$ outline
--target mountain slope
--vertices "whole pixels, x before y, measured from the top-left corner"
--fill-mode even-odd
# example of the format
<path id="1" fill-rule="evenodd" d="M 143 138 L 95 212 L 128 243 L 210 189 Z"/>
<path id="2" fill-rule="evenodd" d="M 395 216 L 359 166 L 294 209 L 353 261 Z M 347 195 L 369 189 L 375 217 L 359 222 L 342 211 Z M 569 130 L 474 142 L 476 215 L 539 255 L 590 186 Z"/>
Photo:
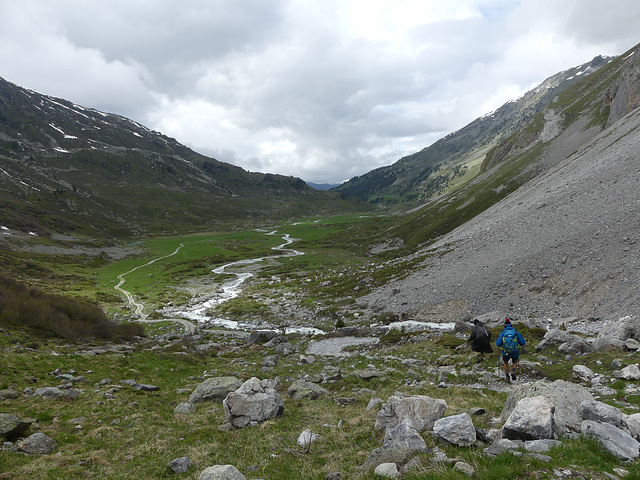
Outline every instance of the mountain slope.
<path id="1" fill-rule="evenodd" d="M 386 236 L 414 244 L 420 241 L 430 243 L 424 252 L 433 254 L 421 270 L 374 292 L 365 299 L 373 309 L 385 308 L 427 319 L 445 307 L 459 309 L 458 313 L 476 315 L 495 310 L 521 316 L 562 318 L 567 316 L 611 318 L 640 312 L 640 253 L 637 246 L 640 217 L 637 189 L 640 179 L 640 165 L 637 153 L 640 149 L 640 47 L 636 47 L 594 74 L 581 80 L 554 100 L 545 111 L 488 155 L 487 170 L 469 185 L 406 217 L 386 230 Z M 441 218 L 442 229 L 438 231 L 432 227 L 434 218 Z"/>
<path id="2" fill-rule="evenodd" d="M 460 130 L 449 135 L 420 151 L 399 160 L 391 166 L 382 167 L 358 177 L 353 178 L 334 190 L 345 195 L 353 196 L 372 203 L 414 205 L 424 203 L 434 196 L 443 193 L 451 185 L 462 181 L 475 174 L 487 151 L 503 139 L 509 136 L 519 129 L 542 110 L 560 93 L 585 76 L 598 70 L 612 59 L 599 56 L 590 62 L 559 73 L 547 79 L 541 84 L 518 99 L 507 103 L 495 111 L 472 122 Z"/>
<path id="3" fill-rule="evenodd" d="M 66 101 L 27 90 L 0 79 L 0 217 L 4 226 L 12 229 L 36 232 L 41 235 L 51 232 L 75 232 L 96 236 L 127 236 L 135 234 L 168 233 L 200 229 L 233 222 L 258 222 L 306 214 L 353 210 L 355 206 L 334 195 L 312 189 L 299 179 L 277 175 L 252 173 L 198 154 L 172 139 L 125 118 L 84 108 Z"/>

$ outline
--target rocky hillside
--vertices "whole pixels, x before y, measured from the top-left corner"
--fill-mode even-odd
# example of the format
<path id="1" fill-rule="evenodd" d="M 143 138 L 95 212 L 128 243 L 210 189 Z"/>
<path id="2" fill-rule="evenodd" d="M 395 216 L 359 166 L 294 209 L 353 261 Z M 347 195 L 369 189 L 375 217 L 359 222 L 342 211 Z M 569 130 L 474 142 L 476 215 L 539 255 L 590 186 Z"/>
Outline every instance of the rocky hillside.
<path id="1" fill-rule="evenodd" d="M 0 215 L 2 226 L 15 230 L 45 235 L 52 232 L 85 234 L 108 237 L 201 230 L 208 227 L 236 222 L 257 222 L 307 214 L 353 210 L 355 206 L 334 195 L 312 189 L 299 179 L 277 175 L 252 173 L 198 154 L 170 138 L 123 117 L 94 110 L 24 89 L 0 79 Z"/>
<path id="2" fill-rule="evenodd" d="M 405 218 L 403 231 L 391 228 L 386 233 L 408 239 L 406 231 L 428 229 L 428 218 L 449 216 L 449 227 L 457 227 L 422 251 L 434 254 L 419 271 L 386 285 L 365 298 L 370 306 L 427 318 L 437 311 L 475 315 L 495 310 L 523 317 L 594 317 L 608 319 L 626 315 L 637 315 L 640 307 L 640 257 L 638 249 L 640 214 L 638 199 L 640 133 L 640 49 L 636 47 L 599 71 L 585 78 L 559 96 L 535 119 L 488 155 L 487 171 L 468 186 Z M 471 217 L 462 222 L 468 211 Z"/>
<path id="3" fill-rule="evenodd" d="M 400 204 L 413 206 L 424 203 L 434 196 L 441 194 L 451 186 L 478 173 L 478 167 L 489 150 L 520 129 L 548 106 L 554 98 L 580 80 L 612 61 L 611 57 L 598 56 L 591 61 L 554 75 L 521 97 L 502 106 L 497 110 L 477 119 L 468 125 L 416 153 L 403 158 L 392 165 L 374 170 L 361 176 L 353 178 L 334 190 L 349 196 L 353 196 L 376 204 L 391 205 Z"/>

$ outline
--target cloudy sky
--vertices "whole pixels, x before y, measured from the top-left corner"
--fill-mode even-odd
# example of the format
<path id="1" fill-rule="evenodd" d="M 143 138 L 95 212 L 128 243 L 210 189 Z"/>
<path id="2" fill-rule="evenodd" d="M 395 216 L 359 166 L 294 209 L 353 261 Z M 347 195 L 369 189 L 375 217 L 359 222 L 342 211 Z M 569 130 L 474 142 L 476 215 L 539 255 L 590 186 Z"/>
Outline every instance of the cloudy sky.
<path id="1" fill-rule="evenodd" d="M 415 152 L 523 93 L 557 72 L 588 61 L 597 55 L 618 55 L 640 42 L 640 1 L 634 0 L 86 0 L 0 0 L 0 77 L 22 86 L 106 112 L 118 113 L 168 135 L 202 153 L 250 170 L 291 175 L 315 182 L 340 182 Z"/>

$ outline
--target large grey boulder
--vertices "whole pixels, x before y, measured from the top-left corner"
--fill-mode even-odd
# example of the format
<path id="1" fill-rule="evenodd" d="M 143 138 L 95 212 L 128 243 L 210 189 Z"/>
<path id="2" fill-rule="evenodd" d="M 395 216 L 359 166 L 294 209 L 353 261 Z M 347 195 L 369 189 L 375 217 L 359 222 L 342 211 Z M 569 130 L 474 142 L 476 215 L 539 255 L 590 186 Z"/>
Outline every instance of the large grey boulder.
<path id="1" fill-rule="evenodd" d="M 224 411 L 228 422 L 235 428 L 242 428 L 248 426 L 253 426 L 270 419 L 281 415 L 284 410 L 284 404 L 276 388 L 279 384 L 279 380 L 263 380 L 253 377 L 245 382 L 243 385 L 234 392 L 229 393 L 223 402 Z"/>
<path id="2" fill-rule="evenodd" d="M 636 364 L 632 364 L 614 372 L 614 377 L 619 379 L 628 380 L 640 380 L 640 368 Z"/>
<path id="3" fill-rule="evenodd" d="M 403 422 L 394 428 L 387 429 L 383 441 L 383 446 L 388 447 L 390 446 L 404 448 L 411 450 L 422 451 L 427 451 L 427 446 L 425 441 L 418 431 L 413 428 L 406 423 Z"/>
<path id="4" fill-rule="evenodd" d="M 399 396 L 393 395 L 381 407 L 377 415 L 375 425 L 375 429 L 385 430 L 388 428 L 394 428 L 399 424 L 404 422 L 419 432 L 427 430 L 432 430 L 436 420 L 442 418 L 447 407 L 446 401 L 442 400 L 420 395 L 408 396 Z"/>
<path id="5" fill-rule="evenodd" d="M 509 416 L 502 429 L 502 433 L 503 437 L 513 440 L 523 440 L 552 439 L 554 435 L 554 407 L 550 400 L 544 396 L 537 396 L 535 397 L 526 397 L 519 401 L 515 408 Z"/>
<path id="6" fill-rule="evenodd" d="M 586 436 L 590 436 L 596 438 L 603 448 L 620 460 L 627 461 L 635 460 L 640 454 L 640 443 L 624 431 L 610 424 L 605 424 L 586 419 L 582 424 L 581 433 Z"/>
<path id="7" fill-rule="evenodd" d="M 584 420 L 592 420 L 601 423 L 607 423 L 615 426 L 620 427 L 622 423 L 622 412 L 618 408 L 599 401 L 585 401 L 581 403 L 581 414 Z"/>
<path id="8" fill-rule="evenodd" d="M 231 376 L 224 377 L 208 378 L 199 385 L 196 388 L 189 397 L 189 402 L 195 404 L 209 401 L 212 402 L 220 403 L 226 398 L 228 394 L 238 389 L 242 385 L 242 381 L 235 377 Z"/>
<path id="9" fill-rule="evenodd" d="M 640 319 L 628 316 L 615 321 L 608 321 L 604 324 L 594 342 L 593 347 L 597 350 L 611 346 L 621 349 L 625 349 L 625 343 L 627 339 L 640 337 Z"/>
<path id="10" fill-rule="evenodd" d="M 217 465 L 210 467 L 206 468 L 199 476 L 199 480 L 246 480 L 246 477 L 235 467 L 231 465 Z"/>
<path id="11" fill-rule="evenodd" d="M 520 400 L 527 397 L 544 396 L 549 399 L 554 408 L 553 418 L 555 436 L 559 437 L 572 432 L 580 432 L 582 421 L 580 406 L 583 401 L 595 401 L 593 396 L 584 386 L 561 380 L 557 380 L 551 383 L 544 381 L 537 381 L 518 385 L 513 388 L 508 397 L 501 415 L 505 420 L 509 417 Z"/>
<path id="12" fill-rule="evenodd" d="M 33 434 L 26 439 L 18 443 L 18 451 L 21 452 L 32 455 L 33 454 L 46 455 L 52 453 L 57 448 L 57 444 L 54 440 L 43 433 L 38 432 Z"/>
<path id="13" fill-rule="evenodd" d="M 544 337 L 536 346 L 536 351 L 543 351 L 552 347 L 556 347 L 563 353 L 571 354 L 582 353 L 588 353 L 593 351 L 593 346 L 581 337 L 558 329 L 554 329 L 545 333 Z"/>
<path id="14" fill-rule="evenodd" d="M 288 390 L 288 394 L 295 400 L 308 399 L 317 399 L 326 396 L 330 396 L 331 394 L 328 390 L 314 383 L 298 380 L 291 385 Z"/>
<path id="15" fill-rule="evenodd" d="M 22 421 L 20 418 L 12 414 L 0 413 L 0 436 L 5 438 L 9 438 L 20 435 L 22 433 L 31 425 L 31 422 Z"/>
<path id="16" fill-rule="evenodd" d="M 451 444 L 459 446 L 469 446 L 474 444 L 477 439 L 475 427 L 471 418 L 466 412 L 461 414 L 442 418 L 435 421 L 433 428 L 434 433 Z"/>
<path id="17" fill-rule="evenodd" d="M 583 382 L 587 383 L 591 383 L 596 376 L 595 372 L 583 365 L 574 365 L 572 369 L 572 377 L 577 380 Z"/>
<path id="18" fill-rule="evenodd" d="M 631 436 L 637 439 L 640 439 L 640 412 L 635 414 L 628 415 L 624 414 L 622 416 L 622 424 L 621 428 L 628 432 Z"/>

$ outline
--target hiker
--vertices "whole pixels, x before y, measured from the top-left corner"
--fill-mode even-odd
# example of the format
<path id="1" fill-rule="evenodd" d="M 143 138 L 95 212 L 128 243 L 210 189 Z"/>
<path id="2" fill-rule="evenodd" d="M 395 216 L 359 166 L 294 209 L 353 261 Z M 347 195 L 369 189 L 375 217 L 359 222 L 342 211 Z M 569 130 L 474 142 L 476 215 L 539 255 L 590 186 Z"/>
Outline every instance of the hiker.
<path id="1" fill-rule="evenodd" d="M 478 319 L 474 319 L 471 333 L 468 340 L 471 344 L 471 348 L 477 354 L 476 362 L 483 362 L 485 353 L 493 353 L 493 350 L 491 346 L 491 333 Z"/>
<path id="2" fill-rule="evenodd" d="M 513 326 L 509 317 L 505 318 L 504 328 L 496 340 L 496 345 L 501 348 L 505 375 L 507 382 L 509 383 L 517 378 L 517 370 L 519 357 L 520 353 L 519 346 L 523 346 L 527 343 L 524 338 Z M 509 361 L 511 361 L 511 377 L 509 370 Z"/>

